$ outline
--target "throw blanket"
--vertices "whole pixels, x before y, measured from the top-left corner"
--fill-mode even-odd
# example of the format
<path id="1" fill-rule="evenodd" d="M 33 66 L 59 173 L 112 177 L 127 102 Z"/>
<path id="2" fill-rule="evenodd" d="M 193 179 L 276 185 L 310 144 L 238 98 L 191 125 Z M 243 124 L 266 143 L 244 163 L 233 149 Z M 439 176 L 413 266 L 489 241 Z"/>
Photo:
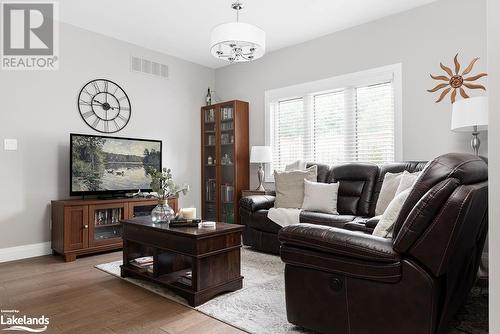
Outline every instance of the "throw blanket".
<path id="1" fill-rule="evenodd" d="M 295 224 L 299 224 L 299 218 L 301 209 L 284 208 L 269 208 L 267 217 L 274 222 L 283 227 Z"/>

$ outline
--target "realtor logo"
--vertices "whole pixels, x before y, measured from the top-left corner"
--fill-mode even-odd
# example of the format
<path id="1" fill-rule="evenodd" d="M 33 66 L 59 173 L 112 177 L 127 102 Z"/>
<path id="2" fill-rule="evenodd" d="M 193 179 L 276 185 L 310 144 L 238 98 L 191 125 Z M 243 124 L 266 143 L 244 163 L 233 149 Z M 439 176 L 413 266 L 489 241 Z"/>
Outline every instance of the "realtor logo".
<path id="1" fill-rule="evenodd" d="M 53 70 L 58 68 L 58 29 L 57 16 L 58 12 L 57 3 L 41 2 L 32 3 L 16 2 L 2 2 L 1 7 L 2 11 L 1 15 L 2 21 L 2 51 L 1 68 L 5 70 Z"/>
<path id="2" fill-rule="evenodd" d="M 43 315 L 39 317 L 32 317 L 24 315 L 20 315 L 20 311 L 15 309 L 9 310 L 5 310 L 1 309 L 0 312 L 0 326 L 6 326 L 1 331 L 17 331 L 33 333 L 41 333 L 47 331 L 50 320 L 49 318 Z"/>

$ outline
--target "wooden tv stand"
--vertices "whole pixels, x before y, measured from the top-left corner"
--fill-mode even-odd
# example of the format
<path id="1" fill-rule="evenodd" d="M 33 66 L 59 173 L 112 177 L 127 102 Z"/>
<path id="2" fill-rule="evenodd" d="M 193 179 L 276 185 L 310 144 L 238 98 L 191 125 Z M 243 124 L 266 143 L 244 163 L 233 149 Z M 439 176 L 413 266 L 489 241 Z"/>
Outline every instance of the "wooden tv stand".
<path id="1" fill-rule="evenodd" d="M 63 255 L 66 262 L 75 261 L 77 256 L 105 251 L 121 249 L 123 245 L 121 236 L 122 232 L 121 220 L 148 215 L 157 204 L 157 199 L 131 198 L 122 199 L 87 199 L 55 200 L 51 202 L 52 218 L 52 228 L 51 232 L 52 238 L 51 246 L 54 254 Z M 177 198 L 171 198 L 168 204 L 177 212 Z"/>

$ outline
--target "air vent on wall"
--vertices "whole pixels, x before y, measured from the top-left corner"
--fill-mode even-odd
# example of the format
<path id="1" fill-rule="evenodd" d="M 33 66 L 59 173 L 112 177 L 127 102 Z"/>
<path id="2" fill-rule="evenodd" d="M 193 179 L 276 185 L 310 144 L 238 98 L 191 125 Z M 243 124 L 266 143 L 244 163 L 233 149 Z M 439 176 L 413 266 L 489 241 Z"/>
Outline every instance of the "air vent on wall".
<path id="1" fill-rule="evenodd" d="M 138 57 L 132 56 L 131 58 L 130 65 L 131 71 L 144 73 L 147 74 L 159 77 L 168 78 L 168 67 L 167 65 L 156 62 L 146 59 Z"/>

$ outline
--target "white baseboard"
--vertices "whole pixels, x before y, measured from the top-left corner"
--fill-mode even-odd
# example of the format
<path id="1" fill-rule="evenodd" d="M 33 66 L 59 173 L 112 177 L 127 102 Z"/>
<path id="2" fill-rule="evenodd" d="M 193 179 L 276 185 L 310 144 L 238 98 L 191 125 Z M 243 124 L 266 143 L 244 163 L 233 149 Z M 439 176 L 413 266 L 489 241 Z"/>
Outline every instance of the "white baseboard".
<path id="1" fill-rule="evenodd" d="M 5 248 L 0 248 L 0 263 L 5 262 L 34 257 L 46 255 L 51 254 L 51 242 L 45 242 L 41 243 L 31 244 L 13 247 Z"/>

